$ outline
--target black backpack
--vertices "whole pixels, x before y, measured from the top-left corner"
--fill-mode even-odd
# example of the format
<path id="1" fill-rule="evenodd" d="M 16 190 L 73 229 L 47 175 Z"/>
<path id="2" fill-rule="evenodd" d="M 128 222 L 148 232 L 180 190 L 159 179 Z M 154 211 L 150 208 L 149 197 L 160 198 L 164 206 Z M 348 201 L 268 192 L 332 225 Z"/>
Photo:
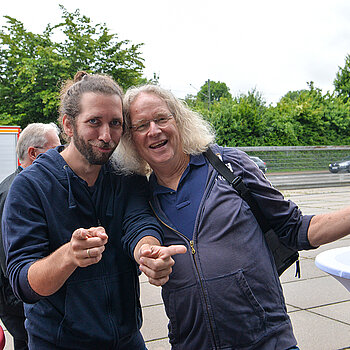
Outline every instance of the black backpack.
<path id="1" fill-rule="evenodd" d="M 262 213 L 256 201 L 240 176 L 235 176 L 232 171 L 228 168 L 212 150 L 209 148 L 204 154 L 208 160 L 217 171 L 221 175 L 231 184 L 243 199 L 250 207 L 264 234 L 267 243 L 273 255 L 278 274 L 279 276 L 296 261 L 296 276 L 300 277 L 300 272 L 299 255 L 298 251 L 288 247 L 283 244 Z"/>

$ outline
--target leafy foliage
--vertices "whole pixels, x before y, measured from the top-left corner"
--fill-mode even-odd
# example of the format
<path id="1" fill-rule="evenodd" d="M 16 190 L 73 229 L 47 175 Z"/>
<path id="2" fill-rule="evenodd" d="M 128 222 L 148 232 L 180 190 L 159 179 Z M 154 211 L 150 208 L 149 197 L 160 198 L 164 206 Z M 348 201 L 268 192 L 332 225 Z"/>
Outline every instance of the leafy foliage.
<path id="1" fill-rule="evenodd" d="M 158 83 L 159 77 L 155 75 L 149 82 L 142 75 L 144 66 L 140 51 L 143 44 L 132 45 L 128 40 L 119 40 L 117 34 L 111 33 L 105 24 L 93 25 L 88 17 L 81 15 L 79 9 L 71 14 L 61 5 L 62 17 L 60 23 L 53 25 L 49 24 L 41 35 L 26 30 L 21 22 L 6 15 L 7 23 L 0 32 L 0 124 L 25 126 L 32 122 L 51 122 L 57 119 L 60 85 L 65 81 L 72 78 L 78 70 L 103 73 L 110 75 L 125 89 L 132 85 L 150 82 Z M 226 146 L 301 145 L 333 145 L 350 144 L 350 54 L 345 59 L 345 67 L 340 67 L 334 81 L 335 93 L 322 94 L 321 90 L 315 87 L 313 82 L 308 82 L 308 89 L 288 92 L 275 106 L 267 105 L 260 92 L 253 90 L 233 98 L 226 84 L 221 81 L 205 81 L 197 95 L 188 95 L 185 100 L 190 107 L 198 111 L 208 119 L 216 129 L 218 143 Z M 208 96 L 210 90 L 210 105 Z"/>
<path id="2" fill-rule="evenodd" d="M 334 81 L 335 90 L 338 94 L 339 96 L 343 97 L 346 102 L 349 99 L 350 95 L 350 55 L 347 55 L 345 60 L 345 64 L 343 68 L 339 66 L 339 71 L 337 72 L 336 77 Z"/>
<path id="3" fill-rule="evenodd" d="M 226 83 L 218 81 L 218 82 L 208 80 L 206 83 L 201 86 L 200 90 L 197 95 L 197 99 L 203 102 L 208 102 L 208 97 L 210 94 L 210 102 L 212 103 L 216 101 L 220 101 L 221 98 L 232 98 L 231 94 L 229 93 L 229 89 L 226 84 Z"/>
<path id="4" fill-rule="evenodd" d="M 212 124 L 216 131 L 217 141 L 220 145 L 233 146 L 287 146 L 310 145 L 333 145 L 350 144 L 350 100 L 345 102 L 343 97 L 336 94 L 327 93 L 323 95 L 320 89 L 314 87 L 314 82 L 308 83 L 308 89 L 288 92 L 275 106 L 267 106 L 261 94 L 255 90 L 232 98 L 222 98 L 212 104 L 209 113 L 204 102 L 192 99 L 185 99 L 188 104 L 203 115 Z"/>
<path id="5" fill-rule="evenodd" d="M 226 83 L 218 81 L 218 82 L 208 80 L 202 85 L 200 89 L 196 95 L 187 95 L 185 99 L 188 105 L 191 106 L 202 105 L 202 103 L 205 103 L 208 109 L 214 102 L 219 102 L 221 98 L 233 99 L 226 84 Z"/>
<path id="6" fill-rule="evenodd" d="M 15 124 L 23 127 L 32 122 L 50 122 L 56 120 L 59 101 L 59 91 L 61 83 L 72 78 L 78 70 L 111 75 L 124 89 L 142 81 L 143 60 L 140 53 L 141 44 L 133 45 L 127 40 L 118 40 L 117 34 L 111 34 L 105 24 L 92 25 L 90 18 L 80 14 L 79 9 L 72 13 L 68 12 L 64 7 L 60 6 L 62 13 L 62 21 L 54 26 L 48 24 L 43 34 L 35 34 L 26 30 L 21 22 L 6 15 L 7 23 L 0 32 L 0 124 Z M 52 37 L 61 37 L 62 41 L 54 41 Z"/>

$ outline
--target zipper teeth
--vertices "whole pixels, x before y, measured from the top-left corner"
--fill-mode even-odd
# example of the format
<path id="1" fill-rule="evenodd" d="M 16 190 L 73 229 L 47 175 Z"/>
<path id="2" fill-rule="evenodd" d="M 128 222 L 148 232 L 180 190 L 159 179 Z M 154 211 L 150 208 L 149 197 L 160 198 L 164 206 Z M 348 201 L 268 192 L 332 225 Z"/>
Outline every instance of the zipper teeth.
<path id="1" fill-rule="evenodd" d="M 215 337 L 214 329 L 210 313 L 209 314 L 209 309 L 206 295 L 202 280 L 200 277 L 199 270 L 197 263 L 197 262 L 194 256 L 196 253 L 195 249 L 194 248 L 194 243 L 191 239 L 190 244 L 192 252 L 193 259 L 198 276 L 199 276 L 199 280 L 200 284 L 204 297 L 204 299 L 206 306 L 207 313 L 211 331 L 212 331 L 212 336 L 214 344 L 215 350 L 217 347 Z"/>
<path id="2" fill-rule="evenodd" d="M 157 218 L 163 225 L 182 236 L 183 238 L 189 242 L 191 249 L 192 256 L 199 279 L 200 285 L 204 296 L 204 300 L 206 305 L 206 308 L 210 326 L 212 332 L 212 336 L 214 344 L 215 349 L 217 349 L 217 347 L 215 339 L 215 335 L 212 320 L 209 311 L 209 309 L 205 291 L 202 280 L 200 275 L 199 270 L 196 259 L 195 258 L 196 251 L 194 247 L 194 241 L 190 239 L 180 232 L 166 224 L 163 220 L 161 220 L 155 211 L 151 203 L 149 203 L 151 207 L 152 210 Z"/>

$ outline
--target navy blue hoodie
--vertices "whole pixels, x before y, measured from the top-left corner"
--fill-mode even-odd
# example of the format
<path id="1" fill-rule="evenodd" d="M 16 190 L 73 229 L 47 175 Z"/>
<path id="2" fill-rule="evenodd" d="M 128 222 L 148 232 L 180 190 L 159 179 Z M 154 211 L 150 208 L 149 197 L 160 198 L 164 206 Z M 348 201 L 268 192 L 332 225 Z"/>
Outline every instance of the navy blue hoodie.
<path id="1" fill-rule="evenodd" d="M 3 239 L 7 260 L 9 279 L 16 295 L 25 302 L 26 326 L 28 333 L 64 348 L 81 349 L 115 349 L 119 341 L 138 331 L 142 321 L 139 299 L 139 286 L 136 262 L 131 258 L 134 246 L 141 237 L 151 235 L 161 240 L 161 230 L 157 222 L 153 217 L 147 204 L 148 186 L 145 178 L 138 176 L 123 176 L 115 174 L 110 164 L 104 165 L 93 188 L 89 188 L 86 182 L 80 178 L 72 171 L 59 153 L 63 148 L 49 151 L 39 157 L 33 164 L 18 175 L 12 185 L 5 206 L 3 218 Z M 29 266 L 38 259 L 44 258 L 69 241 L 74 230 L 78 228 L 88 228 L 102 225 L 109 237 L 102 259 L 99 263 L 83 268 L 78 267 L 59 290 L 51 296 L 41 297 L 32 290 L 28 282 L 27 275 Z"/>

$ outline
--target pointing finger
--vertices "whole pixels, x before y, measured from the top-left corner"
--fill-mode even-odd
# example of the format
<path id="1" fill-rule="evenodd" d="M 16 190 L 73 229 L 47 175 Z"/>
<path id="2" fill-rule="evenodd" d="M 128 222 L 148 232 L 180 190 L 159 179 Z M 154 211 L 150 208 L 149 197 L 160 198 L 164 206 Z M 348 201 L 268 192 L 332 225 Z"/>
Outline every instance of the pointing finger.
<path id="1" fill-rule="evenodd" d="M 178 254 L 182 254 L 186 253 L 187 249 L 184 245 L 173 245 L 166 247 L 162 247 L 162 256 L 172 256 Z"/>
<path id="2" fill-rule="evenodd" d="M 99 237 L 103 239 L 106 239 L 108 237 L 106 233 L 104 228 L 100 226 L 98 227 L 92 227 L 87 230 L 89 234 L 90 237 Z"/>
<path id="3" fill-rule="evenodd" d="M 89 237 L 89 233 L 88 230 L 82 228 L 78 228 L 80 229 L 77 229 L 73 232 L 72 237 L 76 239 L 83 240 L 87 239 Z"/>

